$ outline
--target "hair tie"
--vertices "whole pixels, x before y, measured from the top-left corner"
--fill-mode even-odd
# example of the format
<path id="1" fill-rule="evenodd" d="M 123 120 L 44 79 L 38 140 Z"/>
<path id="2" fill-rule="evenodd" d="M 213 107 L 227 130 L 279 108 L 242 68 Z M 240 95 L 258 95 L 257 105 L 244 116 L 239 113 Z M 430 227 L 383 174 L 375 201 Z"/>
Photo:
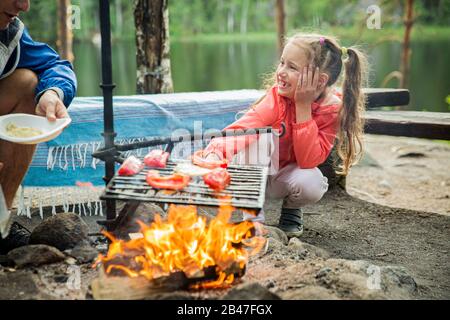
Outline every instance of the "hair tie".
<path id="1" fill-rule="evenodd" d="M 325 43 L 325 38 L 324 37 L 320 37 L 319 40 L 320 45 L 323 46 Z"/>
<path id="2" fill-rule="evenodd" d="M 347 56 L 348 54 L 348 49 L 345 47 L 341 47 L 341 53 L 343 57 Z"/>

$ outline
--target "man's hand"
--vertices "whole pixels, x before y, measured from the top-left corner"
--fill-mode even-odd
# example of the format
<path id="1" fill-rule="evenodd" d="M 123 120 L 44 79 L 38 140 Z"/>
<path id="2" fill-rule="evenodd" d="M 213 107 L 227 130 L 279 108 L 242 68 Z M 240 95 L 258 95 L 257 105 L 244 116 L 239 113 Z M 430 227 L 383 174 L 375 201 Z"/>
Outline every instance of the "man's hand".
<path id="1" fill-rule="evenodd" d="M 66 108 L 56 92 L 52 90 L 46 90 L 40 98 L 35 111 L 37 115 L 44 116 L 50 121 L 54 121 L 60 118 L 68 118 L 69 116 Z"/>

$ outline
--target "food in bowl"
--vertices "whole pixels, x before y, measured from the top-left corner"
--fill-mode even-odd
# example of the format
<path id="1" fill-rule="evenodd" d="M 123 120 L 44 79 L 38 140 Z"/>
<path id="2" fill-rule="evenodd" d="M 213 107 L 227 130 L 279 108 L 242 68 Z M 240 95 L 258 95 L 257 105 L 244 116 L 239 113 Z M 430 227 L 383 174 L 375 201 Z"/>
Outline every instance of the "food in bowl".
<path id="1" fill-rule="evenodd" d="M 6 127 L 6 134 L 13 137 L 22 138 L 27 138 L 37 136 L 42 134 L 44 133 L 40 130 L 35 128 L 29 127 L 21 127 L 17 126 L 13 123 L 8 123 Z"/>

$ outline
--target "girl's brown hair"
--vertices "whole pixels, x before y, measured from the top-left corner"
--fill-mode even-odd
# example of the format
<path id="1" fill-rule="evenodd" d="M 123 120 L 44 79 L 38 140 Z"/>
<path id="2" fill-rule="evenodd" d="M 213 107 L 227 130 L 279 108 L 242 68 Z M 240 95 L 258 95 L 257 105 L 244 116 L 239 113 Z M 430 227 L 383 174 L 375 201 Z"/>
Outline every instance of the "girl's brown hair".
<path id="1" fill-rule="evenodd" d="M 363 143 L 362 139 L 364 124 L 363 115 L 365 108 L 365 97 L 362 91 L 362 87 L 367 84 L 367 61 L 365 55 L 358 49 L 354 47 L 348 47 L 346 56 L 343 49 L 335 38 L 318 34 L 297 34 L 287 39 L 286 43 L 292 43 L 304 49 L 311 64 L 319 67 L 320 72 L 326 73 L 329 78 L 326 86 L 331 86 L 337 82 L 344 65 L 344 75 L 342 83 L 342 106 L 339 112 L 339 125 L 337 133 L 337 154 L 342 160 L 339 173 L 346 175 L 350 167 L 360 159 L 363 149 Z M 265 84 L 273 85 L 274 81 L 274 74 L 266 80 Z"/>

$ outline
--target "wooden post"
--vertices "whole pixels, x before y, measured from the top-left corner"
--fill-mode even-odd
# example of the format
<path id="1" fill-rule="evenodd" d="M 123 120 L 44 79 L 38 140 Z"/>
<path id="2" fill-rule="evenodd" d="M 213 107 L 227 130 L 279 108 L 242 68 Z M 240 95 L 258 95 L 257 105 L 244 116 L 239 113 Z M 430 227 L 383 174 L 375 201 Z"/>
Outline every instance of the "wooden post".
<path id="1" fill-rule="evenodd" d="M 406 0 L 405 16 L 404 20 L 405 30 L 403 43 L 403 47 L 401 63 L 401 68 L 402 78 L 400 83 L 402 88 L 407 88 L 409 81 L 410 59 L 411 55 L 410 42 L 410 38 L 413 25 L 414 21 L 413 14 L 413 8 L 414 0 Z"/>
<path id="2" fill-rule="evenodd" d="M 152 93 L 168 93 L 173 92 L 173 87 L 171 75 L 169 54 L 170 50 L 169 41 L 169 27 L 168 0 L 136 0 L 134 14 L 136 30 L 137 62 L 137 94 Z"/>
<path id="3" fill-rule="evenodd" d="M 57 43 L 57 48 L 61 58 L 69 61 L 73 63 L 74 57 L 72 49 L 73 38 L 72 27 L 70 23 L 71 17 L 70 8 L 71 4 L 71 0 L 58 0 L 58 22 Z"/>
<path id="4" fill-rule="evenodd" d="M 276 15 L 277 37 L 277 41 L 279 53 L 280 57 L 283 49 L 285 33 L 285 15 L 284 0 L 276 0 Z"/>

